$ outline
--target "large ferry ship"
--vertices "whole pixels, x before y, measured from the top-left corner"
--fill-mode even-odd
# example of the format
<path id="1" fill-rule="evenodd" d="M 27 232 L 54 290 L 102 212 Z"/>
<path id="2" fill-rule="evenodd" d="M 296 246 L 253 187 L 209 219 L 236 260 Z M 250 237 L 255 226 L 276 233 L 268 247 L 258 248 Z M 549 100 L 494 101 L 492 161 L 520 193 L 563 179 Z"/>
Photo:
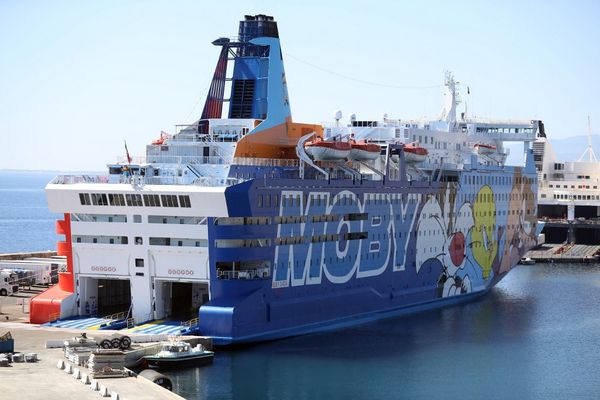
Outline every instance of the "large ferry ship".
<path id="1" fill-rule="evenodd" d="M 537 175 L 531 146 L 542 126 L 538 120 L 516 121 L 486 120 L 457 115 L 458 87 L 451 73 L 445 75 L 445 106 L 440 116 L 431 120 L 407 120 L 401 119 L 361 120 L 352 115 L 346 123 L 339 112 L 332 124 L 299 124 L 292 119 L 277 25 L 272 17 L 257 14 L 240 21 L 238 37 L 216 39 L 213 43 L 221 50 L 201 117 L 193 124 L 178 126 L 173 134 L 163 133 L 146 147 L 146 157 L 124 157 L 108 166 L 108 176 L 58 176 L 46 186 L 49 209 L 65 215 L 56 228 L 65 238 L 57 244 L 59 253 L 67 257 L 67 269 L 60 273 L 59 284 L 31 300 L 31 321 L 40 323 L 59 317 L 126 312 L 139 324 L 150 320 L 198 318 L 200 334 L 213 337 L 216 344 L 265 340 L 347 326 L 399 314 L 448 305 L 480 295 L 492 288 L 536 242 Z M 506 141 L 524 142 L 524 165 L 507 166 Z"/>
<path id="2" fill-rule="evenodd" d="M 594 245 L 600 244 L 600 163 L 596 157 L 592 145 L 591 124 L 588 117 L 588 146 L 577 161 L 565 161 L 558 158 L 553 147 L 546 137 L 538 137 L 533 144 L 534 155 L 538 171 L 538 185 L 539 189 L 538 198 L 538 218 L 544 221 L 544 237 L 546 242 L 555 244 L 560 243 Z"/>

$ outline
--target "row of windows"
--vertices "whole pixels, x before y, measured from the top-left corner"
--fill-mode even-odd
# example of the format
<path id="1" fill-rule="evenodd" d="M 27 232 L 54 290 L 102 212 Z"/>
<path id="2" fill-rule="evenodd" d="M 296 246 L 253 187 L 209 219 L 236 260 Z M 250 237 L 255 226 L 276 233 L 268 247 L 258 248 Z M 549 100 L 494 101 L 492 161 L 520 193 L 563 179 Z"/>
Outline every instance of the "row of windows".
<path id="1" fill-rule="evenodd" d="M 554 199 L 575 200 L 599 200 L 600 196 L 598 195 L 574 195 L 558 194 L 554 194 L 553 197 Z M 542 197 L 545 198 L 545 194 L 542 194 Z"/>
<path id="2" fill-rule="evenodd" d="M 301 244 L 309 242 L 315 243 L 329 241 L 336 241 L 340 240 L 340 234 L 324 234 L 322 235 L 317 235 L 310 237 L 299 236 L 293 237 L 275 238 L 275 245 L 288 245 Z M 359 240 L 368 238 L 368 232 L 351 232 L 342 234 L 343 240 Z"/>
<path id="3" fill-rule="evenodd" d="M 577 188 L 580 189 L 590 189 L 590 186 L 588 185 L 578 185 Z M 556 187 L 556 188 L 560 188 L 561 186 L 560 184 L 556 184 L 554 187 L 553 184 L 552 184 L 547 185 L 551 188 Z M 593 189 L 597 189 L 597 185 L 593 185 L 592 187 Z M 575 185 L 570 185 L 570 188 L 574 189 L 575 187 Z M 568 185 L 564 185 L 561 187 L 565 188 L 568 188 Z"/>
<path id="4" fill-rule="evenodd" d="M 483 185 L 495 185 L 532 184 L 534 179 L 520 176 L 515 177 L 507 176 L 485 176 L 479 175 L 477 176 L 466 176 L 466 184 Z"/>
<path id="5" fill-rule="evenodd" d="M 215 248 L 237 248 L 260 247 L 267 247 L 271 246 L 271 239 L 260 238 L 262 239 L 215 239 Z"/>
<path id="6" fill-rule="evenodd" d="M 387 204 L 391 202 L 399 204 L 401 197 L 399 194 L 365 194 L 365 204 Z M 304 200 L 304 194 L 300 194 L 281 195 L 281 202 L 282 206 L 287 207 L 300 206 Z M 350 205 L 355 203 L 356 196 L 348 194 L 337 196 L 329 196 L 329 205 L 333 205 L 336 200 L 341 205 Z M 258 196 L 257 204 L 259 208 L 270 207 L 271 203 L 275 207 L 279 207 L 279 195 L 273 195 L 276 201 L 271 202 L 272 195 L 261 195 Z M 310 195 L 308 199 L 311 205 L 319 206 L 328 204 L 326 195 L 316 194 L 318 195 Z M 416 203 L 418 194 L 408 195 L 406 201 L 410 203 Z"/>
<path id="7" fill-rule="evenodd" d="M 208 239 L 173 238 L 160 237 L 149 237 L 149 245 L 166 246 L 191 247 L 208 247 Z M 75 243 L 107 244 L 118 244 L 127 245 L 129 242 L 127 236 L 110 236 L 94 235 L 96 236 L 88 235 L 77 235 L 73 237 Z M 143 244 L 143 237 L 134 237 L 134 244 L 139 245 Z"/>
<path id="8" fill-rule="evenodd" d="M 146 194 L 127 194 L 83 193 L 79 193 L 80 205 L 118 206 L 130 206 L 139 207 L 143 206 L 150 207 L 163 207 L 174 207 L 191 208 L 191 203 L 189 195 L 168 195 Z"/>
<path id="9" fill-rule="evenodd" d="M 207 217 L 191 217 L 169 216 L 150 215 L 148 218 L 148 223 L 173 224 L 202 225 L 207 225 Z M 70 215 L 74 222 L 84 222 L 125 223 L 129 220 L 126 215 L 120 215 L 116 214 L 112 215 L 104 214 L 90 214 L 74 213 Z M 133 223 L 141 223 L 142 221 L 141 215 L 133 215 Z"/>

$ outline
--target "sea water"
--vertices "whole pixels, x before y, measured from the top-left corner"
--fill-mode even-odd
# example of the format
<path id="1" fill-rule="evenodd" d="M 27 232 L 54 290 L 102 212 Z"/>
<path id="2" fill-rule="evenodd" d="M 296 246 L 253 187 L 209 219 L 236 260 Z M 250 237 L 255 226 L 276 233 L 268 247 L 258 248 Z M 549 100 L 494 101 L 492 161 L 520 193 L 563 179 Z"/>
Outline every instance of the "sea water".
<path id="1" fill-rule="evenodd" d="M 63 239 L 55 234 L 55 221 L 60 217 L 48 210 L 47 202 L 44 190 L 45 185 L 59 173 L 51 172 L 40 172 L 0 170 L 0 253 L 5 253 L 29 251 L 55 250 L 57 241 Z"/>
<path id="2" fill-rule="evenodd" d="M 519 266 L 484 297 L 465 304 L 328 333 L 309 335 L 227 351 L 217 350 L 213 366 L 167 373 L 174 381 L 176 392 L 188 399 L 594 399 L 600 398 L 600 265 L 539 264 L 531 266 Z"/>
<path id="3" fill-rule="evenodd" d="M 531 266 L 518 266 L 489 293 L 477 300 L 460 305 L 327 333 L 303 336 L 228 350 L 217 349 L 213 365 L 166 373 L 174 382 L 174 391 L 187 399 L 490 399 L 600 399 L 600 264 L 538 264 Z M 54 220 L 58 217 L 47 210 L 43 187 L 55 174 L 0 171 L 0 252 L 53 249 L 58 238 L 54 231 Z"/>

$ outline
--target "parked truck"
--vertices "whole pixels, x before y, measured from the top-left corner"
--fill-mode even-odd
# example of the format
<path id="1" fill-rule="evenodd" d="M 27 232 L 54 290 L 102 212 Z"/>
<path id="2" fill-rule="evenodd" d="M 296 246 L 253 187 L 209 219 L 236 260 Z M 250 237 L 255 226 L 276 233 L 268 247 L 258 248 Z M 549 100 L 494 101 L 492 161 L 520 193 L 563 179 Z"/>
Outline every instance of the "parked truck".
<path id="1" fill-rule="evenodd" d="M 0 269 L 0 296 L 5 296 L 12 295 L 18 293 L 19 289 L 19 284 L 15 281 L 18 279 L 16 274 L 6 271 Z"/>
<path id="2" fill-rule="evenodd" d="M 50 285 L 58 282 L 58 263 L 52 263 L 43 261 L 27 260 L 10 261 L 4 260 L 0 262 L 0 269 L 11 269 L 17 271 L 31 271 L 31 274 L 25 274 L 33 277 L 29 278 L 23 277 L 22 285 L 25 284 L 29 284 L 29 279 L 34 279 L 32 284 L 45 285 Z"/>

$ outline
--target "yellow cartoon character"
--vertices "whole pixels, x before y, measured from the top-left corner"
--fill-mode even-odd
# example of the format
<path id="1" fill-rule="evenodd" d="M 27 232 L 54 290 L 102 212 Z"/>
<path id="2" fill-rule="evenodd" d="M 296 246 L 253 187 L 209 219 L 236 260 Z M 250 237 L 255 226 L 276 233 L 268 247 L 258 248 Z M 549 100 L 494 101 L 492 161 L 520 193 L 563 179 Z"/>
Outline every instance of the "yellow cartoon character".
<path id="1" fill-rule="evenodd" d="M 496 228 L 496 207 L 493 192 L 489 186 L 483 186 L 479 191 L 474 202 L 473 207 L 474 227 L 472 231 L 472 244 L 473 242 L 472 252 L 475 259 L 483 271 L 483 278 L 487 280 L 492 269 L 492 264 L 496 256 L 498 249 L 498 244 L 495 232 Z"/>

